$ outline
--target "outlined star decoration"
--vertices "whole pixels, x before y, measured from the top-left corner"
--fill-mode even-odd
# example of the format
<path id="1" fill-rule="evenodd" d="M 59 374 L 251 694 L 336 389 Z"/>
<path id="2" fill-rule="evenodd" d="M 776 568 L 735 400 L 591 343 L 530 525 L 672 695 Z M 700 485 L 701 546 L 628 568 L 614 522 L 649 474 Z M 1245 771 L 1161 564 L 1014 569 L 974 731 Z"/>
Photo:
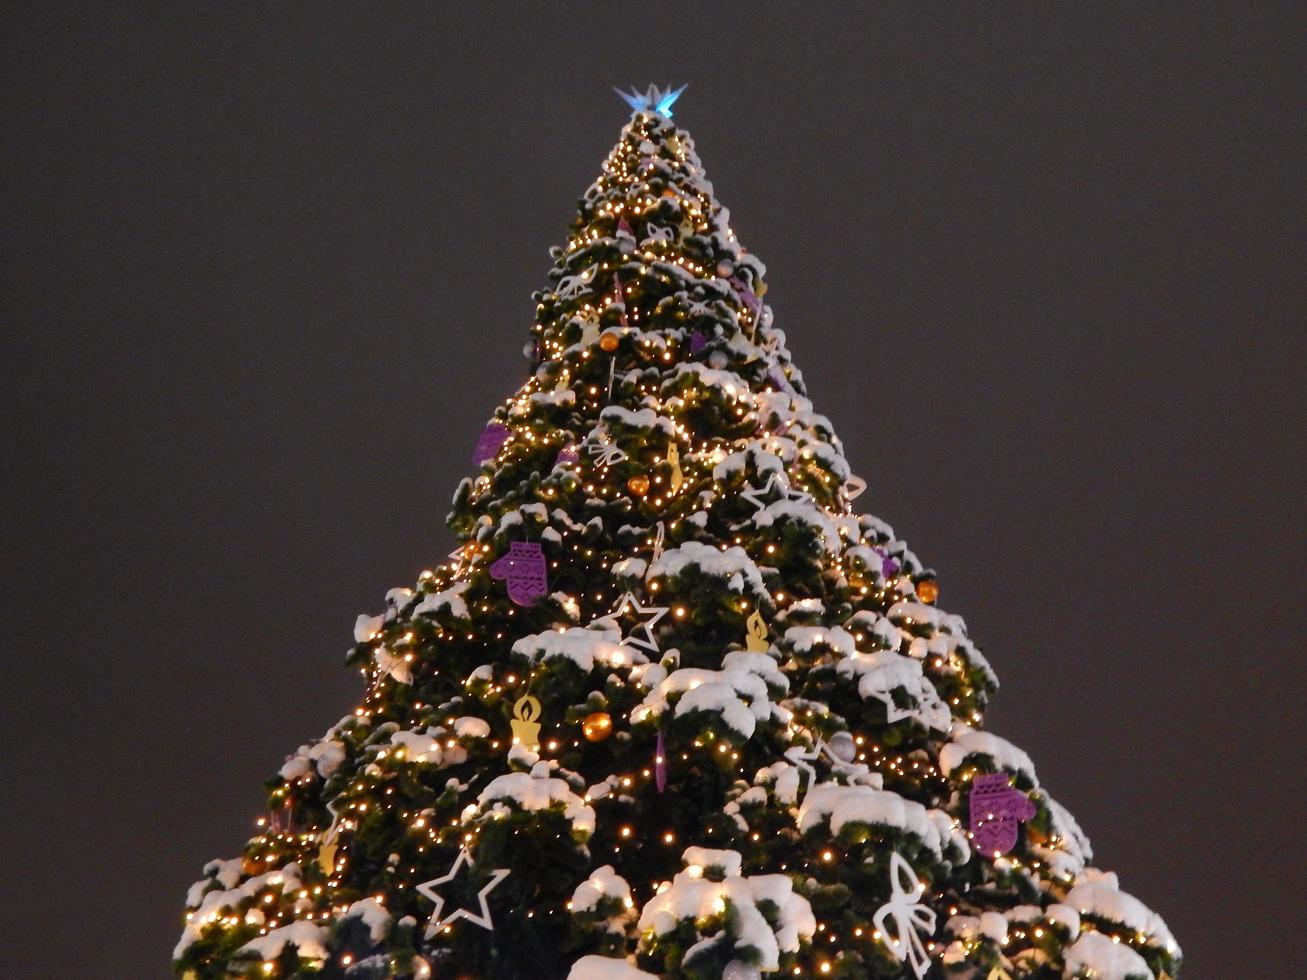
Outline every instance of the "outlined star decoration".
<path id="1" fill-rule="evenodd" d="M 755 507 L 756 511 L 761 511 L 769 505 L 766 499 L 776 493 L 780 495 L 775 502 L 788 501 L 798 502 L 811 499 L 809 494 L 801 490 L 792 488 L 788 480 L 783 474 L 772 472 L 769 476 L 766 484 L 760 488 L 755 487 L 751 484 L 745 484 L 745 489 L 741 492 L 741 496 Z"/>
<path id="2" fill-rule="evenodd" d="M 660 648 L 651 628 L 669 611 L 668 607 L 656 606 L 644 606 L 628 591 L 622 596 L 617 605 L 605 618 L 619 620 L 625 615 L 648 617 L 628 631 L 624 631 L 621 643 L 641 648 L 653 653 L 660 653 Z M 636 635 L 636 631 L 643 631 L 643 638 Z"/>
<path id="3" fill-rule="evenodd" d="M 458 908 L 447 916 L 442 915 L 445 901 L 435 890 L 437 886 L 449 883 L 455 878 L 462 866 L 472 867 L 473 863 L 464 848 L 459 854 L 449 872 L 442 876 L 417 885 L 415 890 L 435 904 L 425 932 L 425 938 L 430 939 L 443 927 L 462 918 L 492 932 L 494 928 L 487 902 L 487 895 L 510 874 L 510 869 L 494 869 L 488 881 L 476 895 L 480 910 L 479 914 L 468 908 Z"/>

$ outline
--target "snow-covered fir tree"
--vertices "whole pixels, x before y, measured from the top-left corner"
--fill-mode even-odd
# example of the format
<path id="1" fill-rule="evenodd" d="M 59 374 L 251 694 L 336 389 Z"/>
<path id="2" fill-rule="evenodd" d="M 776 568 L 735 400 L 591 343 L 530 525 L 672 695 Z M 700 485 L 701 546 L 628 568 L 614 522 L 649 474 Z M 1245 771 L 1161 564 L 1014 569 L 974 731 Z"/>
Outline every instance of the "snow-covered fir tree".
<path id="1" fill-rule="evenodd" d="M 367 679 L 361 706 L 288 759 L 269 788 L 268 813 L 239 858 L 212 861 L 190 891 L 174 967 L 185 978 L 267 977 L 630 980 L 634 978 L 1085 978 L 1147 980 L 1176 976 L 1181 953 L 1162 920 L 1091 864 L 1090 845 L 1072 817 L 1042 788 L 1028 754 L 984 728 L 984 712 L 998 681 L 959 617 L 939 609 L 936 578 L 884 522 L 855 508 L 863 483 L 854 476 L 829 420 L 815 411 L 766 302 L 765 265 L 739 244 L 686 133 L 670 120 L 670 92 L 630 96 L 636 109 L 581 205 L 537 302 L 528 380 L 494 415 L 477 447 L 478 475 L 458 486 L 448 523 L 460 544 L 450 560 L 387 594 L 383 611 L 359 618 L 349 659 Z"/>

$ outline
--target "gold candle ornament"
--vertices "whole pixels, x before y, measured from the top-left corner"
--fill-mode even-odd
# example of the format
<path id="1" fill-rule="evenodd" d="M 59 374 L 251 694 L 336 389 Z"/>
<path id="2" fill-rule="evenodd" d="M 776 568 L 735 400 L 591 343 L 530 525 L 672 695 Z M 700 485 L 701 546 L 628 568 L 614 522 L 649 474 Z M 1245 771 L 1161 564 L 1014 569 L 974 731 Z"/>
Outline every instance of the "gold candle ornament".
<path id="1" fill-rule="evenodd" d="M 674 494 L 678 493 L 684 483 L 684 476 L 680 464 L 679 448 L 675 442 L 669 442 L 667 452 L 667 460 L 671 467 L 669 486 L 670 492 Z"/>
<path id="2" fill-rule="evenodd" d="M 525 694 L 514 703 L 514 718 L 511 723 L 514 741 L 533 751 L 539 748 L 539 736 L 541 725 L 535 720 L 540 716 L 541 708 L 539 701 L 533 695 Z"/>
<path id="3" fill-rule="evenodd" d="M 746 650 L 752 652 L 765 652 L 769 650 L 770 646 L 767 636 L 767 627 L 758 609 L 756 608 L 746 621 Z"/>

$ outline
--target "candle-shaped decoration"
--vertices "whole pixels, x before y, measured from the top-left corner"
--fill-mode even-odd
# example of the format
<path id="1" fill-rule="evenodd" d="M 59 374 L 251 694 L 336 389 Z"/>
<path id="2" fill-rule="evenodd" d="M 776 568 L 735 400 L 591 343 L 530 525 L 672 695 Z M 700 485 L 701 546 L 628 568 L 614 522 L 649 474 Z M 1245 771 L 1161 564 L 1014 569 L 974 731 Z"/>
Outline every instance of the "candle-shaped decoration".
<path id="1" fill-rule="evenodd" d="M 541 726 L 536 719 L 540 716 L 541 708 L 539 701 L 533 695 L 525 694 L 515 702 L 513 707 L 514 717 L 511 723 L 514 742 L 534 752 L 539 746 L 539 735 Z"/>
<path id="2" fill-rule="evenodd" d="M 767 626 L 761 615 L 759 610 L 756 608 L 746 621 L 746 650 L 752 652 L 767 652 L 770 648 L 767 635 Z"/>
<path id="3" fill-rule="evenodd" d="M 658 731 L 656 738 L 654 766 L 655 784 L 659 794 L 666 790 L 667 774 L 666 755 L 664 737 L 662 730 Z"/>
<path id="4" fill-rule="evenodd" d="M 671 468 L 669 480 L 670 493 L 675 494 L 679 492 L 684 483 L 684 476 L 680 464 L 679 446 L 673 441 L 669 441 L 667 452 L 667 460 Z"/>
<path id="5" fill-rule="evenodd" d="M 320 870 L 325 874 L 330 875 L 334 872 L 336 856 L 339 846 L 333 841 L 324 841 L 320 843 L 317 861 Z"/>

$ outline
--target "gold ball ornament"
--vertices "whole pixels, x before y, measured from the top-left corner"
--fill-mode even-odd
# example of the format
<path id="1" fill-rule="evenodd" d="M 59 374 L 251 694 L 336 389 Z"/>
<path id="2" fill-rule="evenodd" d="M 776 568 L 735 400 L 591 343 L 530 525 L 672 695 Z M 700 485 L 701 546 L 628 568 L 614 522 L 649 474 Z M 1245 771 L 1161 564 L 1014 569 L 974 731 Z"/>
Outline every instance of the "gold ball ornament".
<path id="1" fill-rule="evenodd" d="M 648 476 L 642 474 L 638 474 L 629 478 L 627 482 L 627 487 L 630 492 L 637 495 L 643 495 L 649 491 L 650 487 L 650 480 Z"/>
<path id="2" fill-rule="evenodd" d="M 609 332 L 602 334 L 599 340 L 599 347 L 605 352 L 611 353 L 616 350 L 619 345 L 619 338 L 616 333 Z"/>
<path id="3" fill-rule="evenodd" d="M 613 726 L 611 716 L 605 712 L 594 712 L 584 718 L 582 724 L 582 732 L 587 741 L 594 742 L 600 742 L 605 740 L 611 735 Z"/>
<path id="4" fill-rule="evenodd" d="M 915 587 L 917 596 L 921 601 L 927 604 L 934 604 L 938 598 L 939 594 L 939 587 L 936 581 L 932 579 L 926 579 L 916 583 Z"/>

